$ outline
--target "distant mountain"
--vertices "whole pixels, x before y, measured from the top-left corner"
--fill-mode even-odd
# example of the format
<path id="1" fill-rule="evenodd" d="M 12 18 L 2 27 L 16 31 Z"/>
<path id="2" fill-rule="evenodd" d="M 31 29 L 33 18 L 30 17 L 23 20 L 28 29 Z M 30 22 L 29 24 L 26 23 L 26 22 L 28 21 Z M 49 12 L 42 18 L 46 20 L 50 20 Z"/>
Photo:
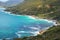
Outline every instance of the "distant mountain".
<path id="1" fill-rule="evenodd" d="M 24 0 L 10 0 L 8 1 L 4 4 L 12 6 L 18 4 L 22 2 Z"/>
<path id="2" fill-rule="evenodd" d="M 10 0 L 6 2 L 1 2 L 0 0 L 0 6 L 14 6 L 22 2 L 24 0 Z"/>
<path id="3" fill-rule="evenodd" d="M 0 6 L 4 6 L 5 4 L 2 2 L 0 2 Z"/>

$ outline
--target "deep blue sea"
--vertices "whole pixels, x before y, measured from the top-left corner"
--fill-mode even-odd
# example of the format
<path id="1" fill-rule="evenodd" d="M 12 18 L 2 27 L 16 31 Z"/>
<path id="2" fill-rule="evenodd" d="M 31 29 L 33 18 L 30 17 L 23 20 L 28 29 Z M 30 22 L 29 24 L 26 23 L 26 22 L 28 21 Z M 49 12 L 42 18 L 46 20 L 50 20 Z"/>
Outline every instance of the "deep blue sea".
<path id="1" fill-rule="evenodd" d="M 54 25 L 54 22 L 53 21 L 49 21 L 45 19 L 37 19 L 33 17 L 25 15 L 16 15 L 9 12 L 4 11 L 4 8 L 0 8 L 0 39 L 5 38 L 11 38 L 22 37 L 29 36 L 33 36 L 37 35 L 40 30 L 46 29 Z"/>

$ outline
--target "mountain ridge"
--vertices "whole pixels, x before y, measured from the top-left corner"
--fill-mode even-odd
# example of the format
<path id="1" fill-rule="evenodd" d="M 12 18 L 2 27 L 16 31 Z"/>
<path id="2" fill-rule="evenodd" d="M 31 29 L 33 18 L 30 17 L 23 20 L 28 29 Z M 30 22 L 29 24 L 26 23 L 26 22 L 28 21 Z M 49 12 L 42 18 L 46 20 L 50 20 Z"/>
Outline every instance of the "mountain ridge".
<path id="1" fill-rule="evenodd" d="M 6 2 L 1 2 L 0 0 L 0 6 L 7 6 L 5 7 L 15 6 L 20 3 L 24 1 L 24 0 L 19 1 L 21 0 L 10 0 Z"/>

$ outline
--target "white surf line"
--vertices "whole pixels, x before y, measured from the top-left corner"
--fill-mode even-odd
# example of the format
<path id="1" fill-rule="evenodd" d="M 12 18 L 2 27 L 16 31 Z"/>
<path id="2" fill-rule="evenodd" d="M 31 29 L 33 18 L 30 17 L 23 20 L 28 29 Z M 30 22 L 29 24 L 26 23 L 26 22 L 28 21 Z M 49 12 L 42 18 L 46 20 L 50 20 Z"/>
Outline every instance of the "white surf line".
<path id="1" fill-rule="evenodd" d="M 29 33 L 34 34 L 29 36 L 37 36 L 39 33 L 39 31 L 34 31 L 36 32 L 30 31 L 19 31 L 15 34 L 20 38 L 21 37 L 21 33 Z"/>
<path id="2" fill-rule="evenodd" d="M 25 16 L 23 15 L 13 14 L 12 12 L 4 11 L 6 8 L 0 8 L 2 12 L 6 12 L 4 13 L 15 16 Z"/>
<path id="3" fill-rule="evenodd" d="M 27 15 L 29 18 L 35 19 L 37 18 Z"/>
<path id="4" fill-rule="evenodd" d="M 44 20 L 50 22 L 55 22 L 53 23 L 57 22 L 54 20 L 42 19 L 38 17 L 34 17 L 29 15 L 22 15 L 14 14 L 10 12 L 4 11 L 6 8 L 0 8 L 1 9 L 5 9 L 2 11 L 10 15 L 19 16 L 28 16 L 30 18 L 38 20 Z"/>
<path id="5" fill-rule="evenodd" d="M 43 20 L 49 22 L 50 24 L 50 22 L 54 24 L 52 25 L 57 25 L 56 22 L 56 20 L 54 20 L 42 19 L 38 17 L 29 16 L 28 14 L 29 17 L 33 19 L 39 20 Z"/>
<path id="6" fill-rule="evenodd" d="M 42 19 L 38 17 L 34 17 L 29 15 L 22 15 L 14 14 L 10 12 L 4 11 L 6 9 L 4 8 L 1 9 L 5 9 L 3 11 L 6 13 L 10 15 L 17 16 L 28 16 L 30 18 L 38 20 L 44 20 L 49 22 L 53 22 L 55 26 L 56 25 L 57 25 L 55 20 L 54 20 Z"/>

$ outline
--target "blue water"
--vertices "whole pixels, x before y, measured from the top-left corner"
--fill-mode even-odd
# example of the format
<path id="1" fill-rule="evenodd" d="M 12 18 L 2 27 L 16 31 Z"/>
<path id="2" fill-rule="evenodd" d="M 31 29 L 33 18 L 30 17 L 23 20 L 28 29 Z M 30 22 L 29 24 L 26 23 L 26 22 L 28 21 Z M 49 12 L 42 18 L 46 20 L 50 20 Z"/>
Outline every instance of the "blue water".
<path id="1" fill-rule="evenodd" d="M 20 16 L 12 14 L 9 13 L 11 12 L 5 12 L 3 8 L 0 8 L 0 39 L 5 38 L 12 38 L 21 37 L 30 36 L 34 35 L 32 36 L 36 35 L 37 32 L 45 28 L 47 28 L 54 25 L 55 24 L 51 21 L 49 21 L 45 19 L 34 19 L 33 17 L 29 16 L 20 15 Z"/>

